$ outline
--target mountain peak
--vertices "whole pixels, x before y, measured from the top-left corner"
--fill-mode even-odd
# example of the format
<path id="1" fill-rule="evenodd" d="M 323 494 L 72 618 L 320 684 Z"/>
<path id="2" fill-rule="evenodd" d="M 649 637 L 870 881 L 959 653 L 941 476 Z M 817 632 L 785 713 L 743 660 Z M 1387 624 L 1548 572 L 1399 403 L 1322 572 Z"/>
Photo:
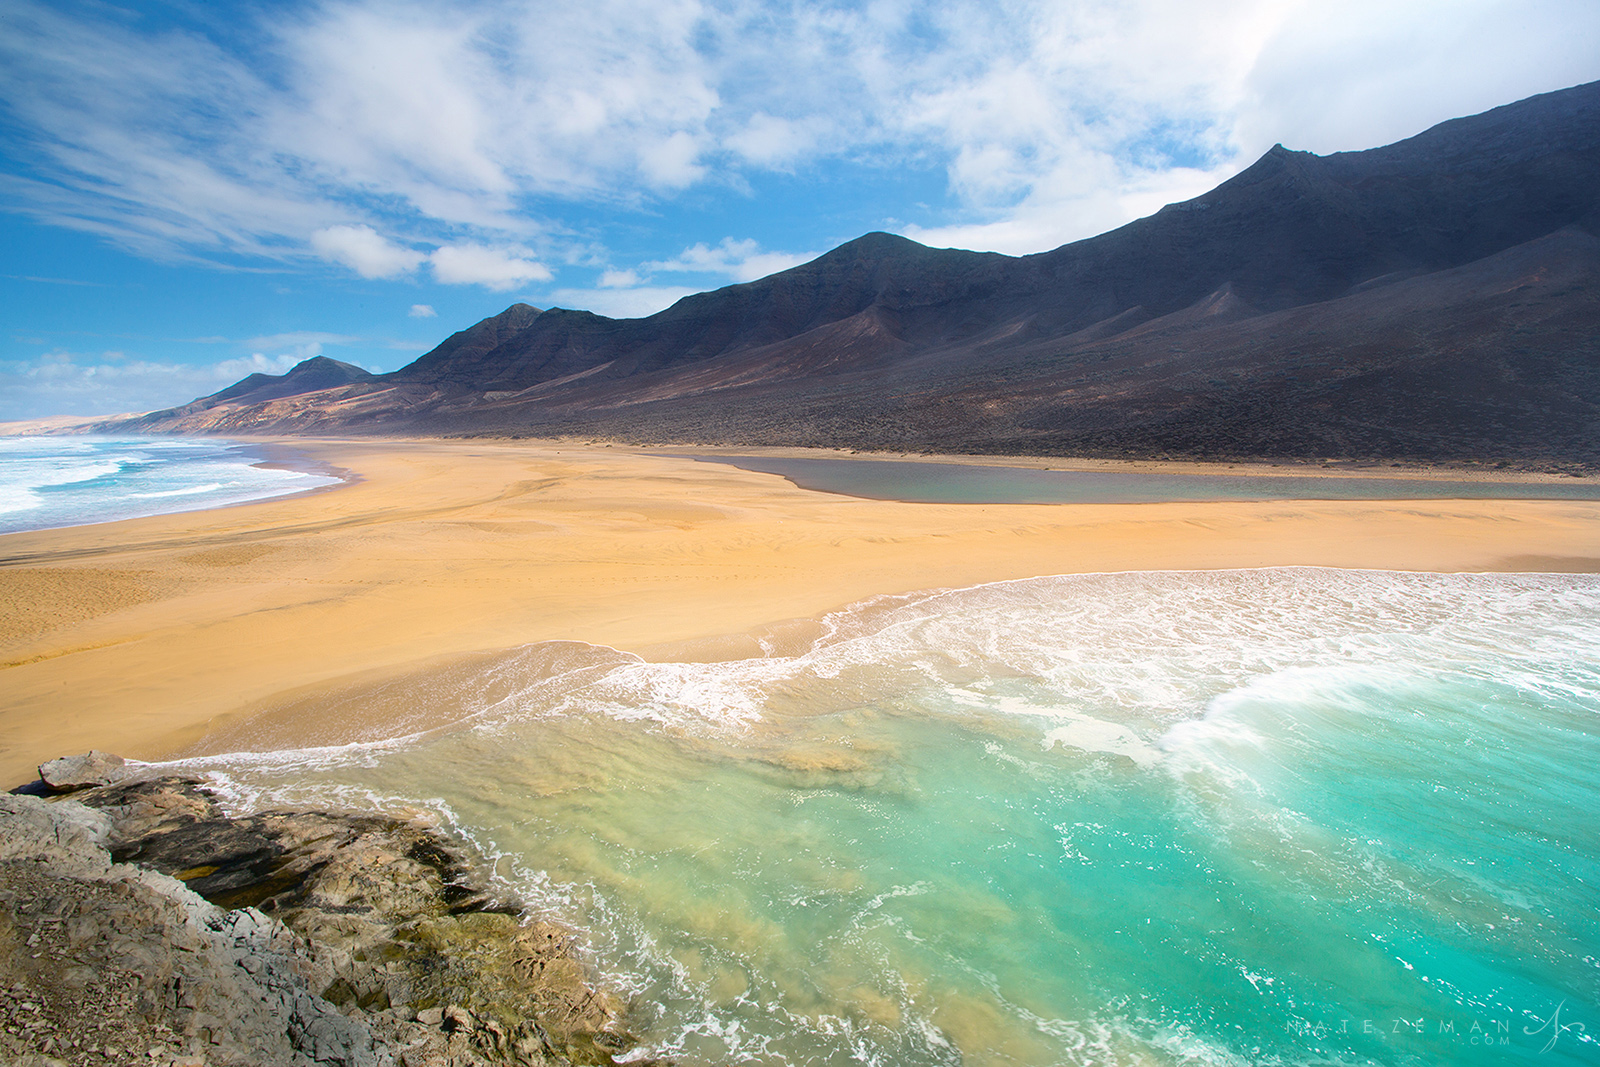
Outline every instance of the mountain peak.
<path id="1" fill-rule="evenodd" d="M 903 236 L 881 231 L 873 231 L 842 244 L 824 255 L 822 259 L 852 260 L 859 259 L 879 259 L 894 255 L 927 251 L 928 247 Z"/>
<path id="2" fill-rule="evenodd" d="M 1314 175 L 1320 176 L 1319 164 L 1323 162 L 1323 157 L 1309 151 L 1290 150 L 1278 143 L 1264 153 L 1250 166 L 1204 196 L 1211 197 L 1227 189 L 1245 187 L 1276 179 L 1303 179 Z"/>
<path id="3" fill-rule="evenodd" d="M 429 381 L 441 374 L 449 377 L 452 365 L 478 358 L 531 328 L 536 321 L 550 313 L 518 301 L 499 314 L 482 320 L 470 327 L 453 334 L 409 366 L 396 373 L 403 376 Z"/>
<path id="4" fill-rule="evenodd" d="M 342 373 L 348 375 L 354 380 L 371 376 L 369 372 L 359 366 L 319 355 L 307 359 L 294 366 L 283 377 L 288 378 L 313 374 Z"/>
<path id="5" fill-rule="evenodd" d="M 303 361 L 281 375 L 252 374 L 231 386 L 203 399 L 208 403 L 255 403 L 373 379 L 374 375 L 359 366 L 319 355 Z"/>

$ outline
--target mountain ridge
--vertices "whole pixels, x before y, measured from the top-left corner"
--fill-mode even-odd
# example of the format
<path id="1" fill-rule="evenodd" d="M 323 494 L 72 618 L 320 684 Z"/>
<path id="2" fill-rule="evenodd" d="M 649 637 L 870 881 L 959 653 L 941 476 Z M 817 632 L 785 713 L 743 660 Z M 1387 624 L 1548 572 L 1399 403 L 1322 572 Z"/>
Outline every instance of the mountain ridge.
<path id="1" fill-rule="evenodd" d="M 1323 456 L 1600 462 L 1600 82 L 1590 83 L 1449 121 L 1389 146 L 1320 156 L 1276 146 L 1217 188 L 1097 236 L 1024 257 L 927 247 L 890 233 L 867 233 L 805 264 L 750 282 L 689 296 L 651 317 L 615 320 L 582 311 L 515 305 L 454 335 L 404 369 L 281 397 L 231 389 L 121 427 L 176 432 L 577 433 L 636 439 L 988 452 L 1192 455 L 1196 457 Z"/>
<path id="2" fill-rule="evenodd" d="M 273 376 L 262 373 L 254 373 L 216 393 L 198 399 L 195 403 L 256 403 L 371 379 L 375 376 L 359 366 L 320 355 L 302 361 L 282 375 Z"/>

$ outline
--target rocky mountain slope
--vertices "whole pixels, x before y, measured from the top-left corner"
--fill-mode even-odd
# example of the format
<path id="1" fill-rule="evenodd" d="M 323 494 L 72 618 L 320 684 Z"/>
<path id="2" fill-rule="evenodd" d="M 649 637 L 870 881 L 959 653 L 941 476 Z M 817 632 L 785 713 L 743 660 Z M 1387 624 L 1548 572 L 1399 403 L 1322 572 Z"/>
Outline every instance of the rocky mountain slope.
<path id="1" fill-rule="evenodd" d="M 216 393 L 198 400 L 191 406 L 201 410 L 220 404 L 258 404 L 284 397 L 335 388 L 353 383 L 371 381 L 374 376 L 358 366 L 318 355 L 302 362 L 283 375 L 275 376 L 255 373 Z"/>
<path id="2" fill-rule="evenodd" d="M 1600 82 L 1453 120 L 1389 147 L 1323 156 L 1275 147 L 1249 168 L 1206 194 L 1100 236 L 1027 257 L 933 249 L 887 234 L 868 234 L 793 270 L 688 298 L 649 318 L 626 320 L 518 304 L 461 332 L 397 373 L 322 385 L 304 364 L 279 384 L 244 383 L 182 408 L 152 414 L 114 428 L 174 432 L 291 432 L 589 434 L 634 439 L 988 452 L 1225 457 L 1317 456 L 1600 463 Z"/>

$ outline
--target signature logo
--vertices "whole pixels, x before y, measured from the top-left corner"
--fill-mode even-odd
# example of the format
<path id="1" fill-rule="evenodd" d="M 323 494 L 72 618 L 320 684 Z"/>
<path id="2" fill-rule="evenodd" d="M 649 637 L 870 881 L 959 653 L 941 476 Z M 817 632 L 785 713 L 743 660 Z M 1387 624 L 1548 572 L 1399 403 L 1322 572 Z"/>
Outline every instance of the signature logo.
<path id="1" fill-rule="evenodd" d="M 1561 1011 L 1567 1001 L 1562 1000 L 1547 1019 L 1539 1020 L 1536 1015 L 1533 1019 L 1541 1024 L 1537 1027 L 1524 1027 L 1524 1035 L 1535 1036 L 1549 1031 L 1549 1039 L 1539 1052 L 1547 1052 L 1553 1049 L 1562 1034 L 1570 1031 L 1581 1033 L 1586 1029 L 1582 1022 L 1561 1023 Z"/>

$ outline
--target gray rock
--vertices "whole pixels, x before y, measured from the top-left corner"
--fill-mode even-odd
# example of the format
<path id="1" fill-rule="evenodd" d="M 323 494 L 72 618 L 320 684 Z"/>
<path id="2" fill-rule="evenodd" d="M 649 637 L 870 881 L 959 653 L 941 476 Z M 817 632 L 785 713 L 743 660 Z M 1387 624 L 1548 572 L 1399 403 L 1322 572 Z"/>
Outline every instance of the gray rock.
<path id="1" fill-rule="evenodd" d="M 0 794 L 0 860 L 21 860 L 54 864 L 76 875 L 98 875 L 108 870 L 111 864 L 104 847 L 112 828 L 111 820 L 102 812 L 71 801 L 50 803 L 32 796 Z"/>
<path id="2" fill-rule="evenodd" d="M 93 750 L 85 754 L 58 758 L 43 764 L 38 767 L 41 780 L 55 792 L 68 792 L 79 789 L 108 785 L 126 779 L 130 774 L 123 757 Z"/>
<path id="3" fill-rule="evenodd" d="M 0 795 L 0 1001 L 5 1000 L 9 967 L 25 978 L 29 1001 L 37 990 L 54 994 L 52 1022 L 60 1033 L 79 1033 L 109 1019 L 115 1032 L 96 1039 L 122 1049 L 171 1045 L 170 1057 L 203 1055 L 208 1067 L 482 1067 L 612 1063 L 635 1042 L 622 1026 L 619 1006 L 589 983 L 569 932 L 495 905 L 469 861 L 432 827 L 374 816 L 284 810 L 230 817 L 196 779 L 138 776 L 59 799 Z M 0 1067 L 21 1050 L 8 1048 L 0 1010 Z"/>
<path id="4" fill-rule="evenodd" d="M 101 1020 L 79 1013 L 77 1001 L 120 997 L 116 1009 L 100 1013 L 142 1040 L 211 1048 L 204 1059 L 215 1067 L 313 1067 L 385 1067 L 395 1061 L 392 1051 L 379 1045 L 364 1022 L 344 1016 L 306 981 L 318 971 L 310 946 L 277 921 L 252 908 L 227 911 L 212 904 L 169 875 L 126 864 L 113 864 L 101 844 L 113 832 L 109 817 L 73 801 L 46 801 L 30 796 L 0 795 L 0 949 L 0 972 L 28 980 L 9 990 L 30 990 L 28 998 L 12 997 L 59 1033 L 77 1032 Z M 68 976 L 82 970 L 85 990 L 69 990 Z M 175 1046 L 152 1058 L 172 1063 L 181 1051 Z M 6 1064 L 9 1040 L 0 1037 L 0 1064 Z"/>

